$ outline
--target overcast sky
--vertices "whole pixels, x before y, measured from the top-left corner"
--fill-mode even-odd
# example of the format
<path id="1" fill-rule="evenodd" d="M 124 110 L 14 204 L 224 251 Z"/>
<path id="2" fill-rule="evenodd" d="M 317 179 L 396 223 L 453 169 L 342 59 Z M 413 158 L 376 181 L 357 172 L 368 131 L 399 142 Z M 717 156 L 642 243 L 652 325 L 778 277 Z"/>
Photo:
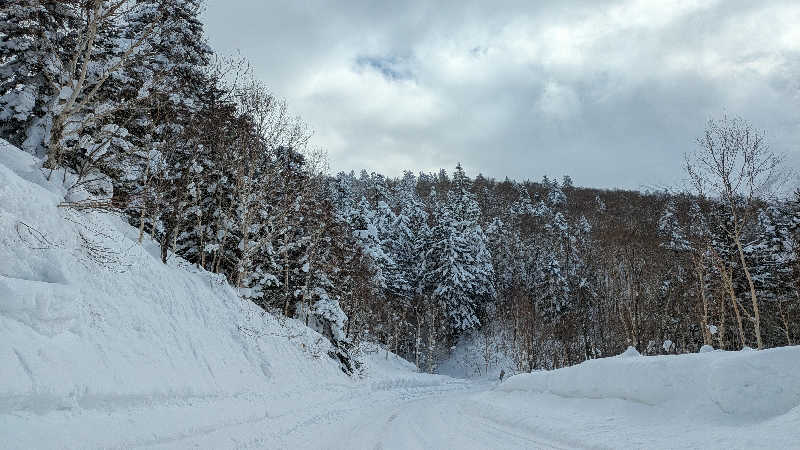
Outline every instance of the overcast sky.
<path id="1" fill-rule="evenodd" d="M 692 151 L 707 118 L 738 114 L 767 132 L 772 149 L 788 154 L 790 166 L 800 167 L 800 4 L 797 0 L 655 1 L 405 1 L 330 1 L 208 0 L 205 22 L 211 46 L 224 54 L 239 49 L 253 64 L 258 76 L 315 130 L 313 143 L 328 150 L 332 171 L 365 169 L 396 176 L 404 170 L 451 170 L 460 160 L 471 177 L 479 172 L 498 178 L 533 179 L 570 174 L 577 185 L 634 188 L 674 186 L 684 178 L 681 166 L 683 152 Z"/>

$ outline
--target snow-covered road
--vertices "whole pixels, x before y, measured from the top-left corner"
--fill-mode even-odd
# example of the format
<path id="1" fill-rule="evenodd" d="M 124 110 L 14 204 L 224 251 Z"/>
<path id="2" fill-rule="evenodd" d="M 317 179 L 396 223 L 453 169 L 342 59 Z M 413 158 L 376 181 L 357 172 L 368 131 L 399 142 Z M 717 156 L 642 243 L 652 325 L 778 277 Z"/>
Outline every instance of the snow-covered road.
<path id="1" fill-rule="evenodd" d="M 328 395 L 311 400 L 305 407 L 249 419 L 245 415 L 237 420 L 230 417 L 236 410 L 228 410 L 218 416 L 222 421 L 200 428 L 176 430 L 169 434 L 137 443 L 136 447 L 155 448 L 296 448 L 329 449 L 395 449 L 490 448 L 495 449 L 574 448 L 537 435 L 531 431 L 481 413 L 481 403 L 476 399 L 488 393 L 493 384 L 471 383 L 455 380 L 443 382 L 437 379 L 436 383 L 426 386 L 397 383 L 393 386 L 383 386 L 379 383 L 367 388 L 348 389 L 341 386 L 329 386 Z M 239 412 L 255 408 L 251 407 L 238 407 Z"/>
<path id="2" fill-rule="evenodd" d="M 624 360 L 610 359 L 607 364 L 582 365 L 571 371 L 516 376 L 498 386 L 497 382 L 473 381 L 402 371 L 393 366 L 363 379 L 313 385 L 275 385 L 270 391 L 223 397 L 173 397 L 128 404 L 113 398 L 41 413 L 19 412 L 0 416 L 0 428 L 4 436 L 4 448 L 96 448 L 333 449 L 466 449 L 635 448 L 800 448 L 800 407 L 793 406 L 798 393 L 788 384 L 769 403 L 774 411 L 757 415 L 734 414 L 731 405 L 717 401 L 705 404 L 694 381 L 682 385 L 686 396 L 675 395 L 676 403 L 657 403 L 646 390 L 628 380 L 628 398 L 621 398 L 611 389 L 614 379 L 603 373 L 602 366 L 621 366 Z M 787 361 L 800 350 L 796 347 L 750 355 L 718 354 L 715 366 L 724 368 L 725 359 L 746 360 L 753 364 L 762 356 Z M 640 359 L 645 367 L 668 364 L 675 366 L 694 358 L 690 355 L 668 359 Z M 743 398 L 754 412 L 759 404 L 740 389 L 733 398 Z M 575 374 L 593 374 L 591 386 L 575 382 Z M 550 378 L 548 392 L 544 392 L 534 385 Z M 568 391 L 555 382 L 571 385 Z M 656 379 L 651 386 L 662 386 Z M 581 391 L 593 387 L 591 394 Z M 691 394 L 696 402 L 687 401 Z"/>
<path id="3" fill-rule="evenodd" d="M 476 398 L 490 394 L 491 384 L 473 383 L 442 377 L 420 377 L 378 382 L 367 382 L 362 385 L 332 384 L 321 390 L 284 392 L 276 395 L 252 395 L 230 398 L 186 399 L 128 407 L 54 411 L 38 417 L 22 416 L 4 419 L 7 441 L 16 443 L 9 448 L 172 448 L 321 449 L 348 449 L 535 448 L 569 448 L 503 421 L 487 418 Z"/>
<path id="4" fill-rule="evenodd" d="M 304 399 L 305 407 L 263 415 L 254 420 L 241 417 L 237 420 L 229 416 L 236 411 L 228 411 L 218 417 L 228 417 L 216 424 L 209 424 L 198 432 L 188 430 L 176 430 L 170 435 L 139 443 L 148 448 L 266 448 L 371 449 L 513 448 L 567 448 L 528 432 L 482 416 L 475 398 L 490 389 L 491 385 L 484 383 L 469 383 L 458 380 L 441 382 L 437 379 L 437 383 L 426 386 L 397 383 L 393 386 L 383 386 L 379 382 L 365 388 L 350 389 L 331 385 L 326 395 L 320 394 Z M 255 407 L 239 407 L 241 412 Z"/>
<path id="5" fill-rule="evenodd" d="M 570 448 L 564 445 L 543 438 L 529 431 L 481 414 L 480 405 L 474 398 L 491 385 L 481 384 L 471 387 L 465 392 L 450 392 L 444 393 L 433 391 L 419 399 L 406 401 L 381 410 L 369 411 L 359 415 L 353 426 L 343 432 L 343 438 L 334 443 L 331 448 L 352 449 L 356 448 L 371 449 L 437 449 L 450 448 L 533 449 Z"/>

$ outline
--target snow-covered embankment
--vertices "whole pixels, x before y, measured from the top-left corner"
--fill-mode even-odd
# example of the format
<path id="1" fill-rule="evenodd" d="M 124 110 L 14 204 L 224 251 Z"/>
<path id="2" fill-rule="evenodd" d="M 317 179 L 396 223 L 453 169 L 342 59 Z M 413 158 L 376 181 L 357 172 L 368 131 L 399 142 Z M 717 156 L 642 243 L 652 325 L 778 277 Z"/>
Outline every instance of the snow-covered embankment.
<path id="1" fill-rule="evenodd" d="M 800 448 L 800 347 L 795 346 L 758 351 L 748 350 L 737 352 L 714 351 L 696 354 L 663 356 L 641 356 L 630 350 L 623 355 L 589 361 L 572 367 L 513 376 L 491 391 L 477 395 L 472 405 L 475 413 L 498 423 L 558 441 L 567 446 L 601 448 Z"/>
<path id="2" fill-rule="evenodd" d="M 698 354 L 644 357 L 630 354 L 588 361 L 582 364 L 553 371 L 545 371 L 514 376 L 497 389 L 507 392 L 522 391 L 552 394 L 568 398 L 617 399 L 708 415 L 721 414 L 749 419 L 763 419 L 786 413 L 800 405 L 800 347 L 786 347 L 759 351 L 747 350 L 739 352 L 716 351 Z"/>
<path id="3" fill-rule="evenodd" d="M 87 447 L 138 442 L 136 430 L 92 432 L 89 417 L 93 411 L 110 412 L 146 406 L 171 405 L 218 399 L 236 399 L 250 394 L 290 396 L 289 391 L 303 391 L 325 383 L 352 384 L 326 355 L 328 343 L 322 336 L 292 320 L 281 321 L 240 299 L 221 277 L 195 269 L 174 256 L 166 266 L 159 261 L 157 245 L 149 239 L 139 245 L 137 231 L 115 215 L 57 207 L 67 195 L 77 198 L 86 193 L 65 191 L 61 173 L 54 174 L 50 183 L 36 159 L 0 140 L 0 423 L 4 444 L 21 447 L 54 445 Z M 87 424 L 86 437 L 46 428 L 53 416 L 87 416 L 75 423 Z M 191 418 L 184 417 L 182 426 L 191 426 Z M 142 434 L 152 437 L 152 429 Z"/>

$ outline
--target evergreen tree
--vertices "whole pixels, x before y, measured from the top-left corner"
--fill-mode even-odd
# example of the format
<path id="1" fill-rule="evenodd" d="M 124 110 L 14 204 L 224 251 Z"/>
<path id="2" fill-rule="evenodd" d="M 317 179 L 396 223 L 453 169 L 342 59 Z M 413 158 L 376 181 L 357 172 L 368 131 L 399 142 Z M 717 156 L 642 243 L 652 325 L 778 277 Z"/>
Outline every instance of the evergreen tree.
<path id="1" fill-rule="evenodd" d="M 671 250 L 678 252 L 689 250 L 690 245 L 678 220 L 674 200 L 670 198 L 668 201 L 660 218 L 658 224 L 659 233 L 664 241 L 661 245 Z"/>
<path id="2" fill-rule="evenodd" d="M 428 214 L 423 203 L 416 190 L 417 180 L 413 173 L 406 171 L 399 184 L 397 196 L 399 211 L 395 225 L 395 235 L 392 241 L 394 259 L 402 273 L 407 285 L 407 295 L 413 296 L 421 292 L 421 281 L 424 264 L 425 245 L 429 241 L 430 229 L 428 225 Z"/>
<path id="3" fill-rule="evenodd" d="M 432 231 L 431 245 L 426 255 L 426 271 L 424 275 L 425 283 L 433 299 L 440 304 L 448 318 L 450 327 L 456 335 L 476 327 L 481 323 L 479 318 L 486 303 L 494 299 L 495 291 L 493 283 L 494 274 L 490 255 L 487 248 L 487 239 L 478 222 L 480 214 L 474 195 L 469 192 L 467 179 L 460 164 L 454 173 L 452 185 L 447 195 L 447 202 L 439 206 Z"/>
<path id="4" fill-rule="evenodd" d="M 78 30 L 80 26 L 80 17 L 78 11 L 66 2 L 39 2 L 27 0 L 12 0 L 0 10 L 0 136 L 24 150 L 41 157 L 46 154 L 46 142 L 50 134 L 53 120 L 53 109 L 60 96 L 68 94 L 61 91 L 60 83 L 66 70 L 64 63 L 75 50 L 78 44 Z"/>

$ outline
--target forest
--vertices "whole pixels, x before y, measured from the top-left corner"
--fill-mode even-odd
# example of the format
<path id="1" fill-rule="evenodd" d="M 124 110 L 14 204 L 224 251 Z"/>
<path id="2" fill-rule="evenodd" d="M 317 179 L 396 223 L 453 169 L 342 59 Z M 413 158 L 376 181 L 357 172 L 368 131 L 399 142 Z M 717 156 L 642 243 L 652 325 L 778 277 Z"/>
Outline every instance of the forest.
<path id="1" fill-rule="evenodd" d="M 427 372 L 436 373 L 438 363 L 463 336 L 480 336 L 486 364 L 500 353 L 513 359 L 517 371 L 557 368 L 623 352 L 630 345 L 645 355 L 696 352 L 704 345 L 731 350 L 795 345 L 800 337 L 800 195 L 780 154 L 771 150 L 764 132 L 743 118 L 722 116 L 709 120 L 702 135 L 674 153 L 685 160 L 686 185 L 644 192 L 575 186 L 571 178 L 496 179 L 465 172 L 461 165 L 434 173 L 407 171 L 399 178 L 368 171 L 332 174 L 324 150 L 314 147 L 311 128 L 255 75 L 244 56 L 219 56 L 207 43 L 201 20 L 202 0 L 9 0 L 0 5 L 0 138 L 44 160 L 43 172 L 55 177 L 64 168 L 77 176 L 67 192 L 87 189 L 92 197 L 66 195 L 61 208 L 112 211 L 139 229 L 138 239 L 159 242 L 163 263 L 176 254 L 202 270 L 223 275 L 243 299 L 259 305 L 266 314 L 299 319 L 331 340 L 331 355 L 348 375 L 360 372 L 359 343 L 377 342 Z"/>

